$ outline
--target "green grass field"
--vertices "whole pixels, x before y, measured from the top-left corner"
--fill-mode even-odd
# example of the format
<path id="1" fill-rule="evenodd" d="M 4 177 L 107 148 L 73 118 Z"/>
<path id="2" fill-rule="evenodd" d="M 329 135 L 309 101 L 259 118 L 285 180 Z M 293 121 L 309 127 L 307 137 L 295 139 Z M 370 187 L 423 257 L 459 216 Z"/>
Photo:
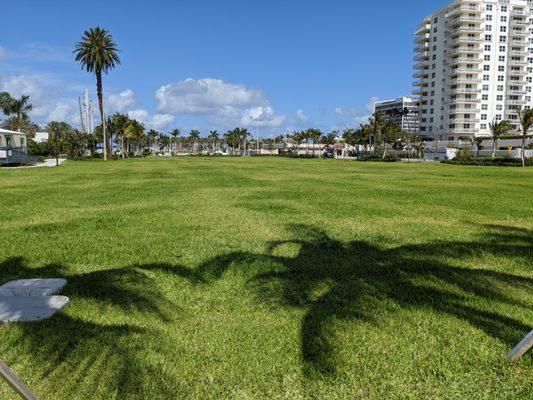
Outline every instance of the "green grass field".
<path id="1" fill-rule="evenodd" d="M 533 392 L 533 356 L 529 354 L 513 365 L 504 356 L 533 326 L 533 169 L 367 163 L 327 160 L 302 160 L 267 158 L 183 158 L 179 159 L 69 162 L 59 168 L 0 170 L 0 283 L 16 278 L 65 277 L 69 282 L 63 293 L 70 297 L 71 305 L 54 319 L 36 324 L 0 325 L 0 355 L 42 399 L 349 399 L 530 399 Z M 0 399 L 16 399 L 6 384 L 0 383 Z"/>

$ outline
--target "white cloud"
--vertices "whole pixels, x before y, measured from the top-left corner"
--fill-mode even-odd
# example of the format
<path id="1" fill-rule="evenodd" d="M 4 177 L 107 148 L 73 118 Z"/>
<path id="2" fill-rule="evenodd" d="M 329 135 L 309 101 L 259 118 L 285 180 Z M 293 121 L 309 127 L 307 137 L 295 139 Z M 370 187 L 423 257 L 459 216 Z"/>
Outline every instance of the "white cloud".
<path id="1" fill-rule="evenodd" d="M 43 80 L 36 76 L 17 75 L 19 76 L 0 76 L 0 87 L 2 91 L 6 91 L 15 97 L 19 97 L 22 95 L 29 95 L 32 100 L 42 100 L 44 97 L 43 84 Z"/>
<path id="2" fill-rule="evenodd" d="M 156 130 L 162 130 L 168 128 L 175 118 L 173 115 L 167 114 L 157 114 L 153 115 L 149 123 L 150 127 Z"/>
<path id="3" fill-rule="evenodd" d="M 136 109 L 128 112 L 128 116 L 132 119 L 136 120 L 144 124 L 147 129 L 163 130 L 169 128 L 170 124 L 174 121 L 175 117 L 169 114 L 159 114 L 151 115 L 147 110 L 141 109 Z"/>
<path id="4" fill-rule="evenodd" d="M 68 103 L 59 101 L 48 110 L 46 118 L 47 121 L 71 121 L 74 115 L 77 117 L 76 111 L 75 111 L 72 103 Z"/>
<path id="5" fill-rule="evenodd" d="M 370 113 L 374 113 L 374 103 L 380 100 L 379 99 L 379 98 L 375 96 L 373 97 L 371 97 L 369 101 L 366 105 L 365 107 L 369 114 Z"/>
<path id="6" fill-rule="evenodd" d="M 247 88 L 243 85 L 225 82 L 219 79 L 210 78 L 194 79 L 190 78 L 182 81 L 162 86 L 158 89 L 155 95 L 158 104 L 157 111 L 162 114 L 171 115 L 199 115 L 210 123 L 228 127 L 240 126 L 247 127 L 259 125 L 263 127 L 278 128 L 284 124 L 287 118 L 283 115 L 276 114 L 270 104 L 265 94 L 261 90 Z"/>
<path id="7" fill-rule="evenodd" d="M 302 123 L 306 123 L 310 121 L 310 118 L 308 117 L 303 109 L 298 109 L 296 113 L 296 118 L 298 122 Z"/>
<path id="8" fill-rule="evenodd" d="M 228 83 L 218 79 L 206 78 L 196 80 L 190 78 L 182 81 L 162 86 L 156 91 L 156 98 L 158 102 L 158 112 L 169 114 L 209 114 L 217 111 L 221 108 L 228 107 L 243 107 L 263 104 L 267 102 L 266 96 L 260 91 L 253 89 L 248 89 L 243 85 Z"/>
<path id="9" fill-rule="evenodd" d="M 138 122 L 147 123 L 149 119 L 149 112 L 143 109 L 137 109 L 135 110 L 131 110 L 127 113 L 129 117 L 129 118 L 137 120 Z"/>
<path id="10" fill-rule="evenodd" d="M 79 118 L 76 106 L 76 101 L 72 98 L 62 98 L 59 92 L 55 81 L 48 76 L 44 75 L 13 75 L 9 76 L 0 76 L 0 91 L 6 91 L 16 98 L 25 95 L 30 96 L 29 102 L 33 105 L 33 110 L 29 113 L 32 119 L 36 120 L 40 124 L 44 124 L 51 121 L 65 121 L 75 125 L 79 122 Z"/>
<path id="11" fill-rule="evenodd" d="M 354 107 L 343 108 L 339 106 L 338 106 L 334 108 L 335 114 L 341 116 L 356 116 L 359 114 L 358 110 Z"/>
<path id="12" fill-rule="evenodd" d="M 135 97 L 134 93 L 130 88 L 118 94 L 111 94 L 107 102 L 108 108 L 108 114 L 116 112 L 124 112 L 131 109 L 135 104 Z"/>
<path id="13" fill-rule="evenodd" d="M 251 126 L 258 125 L 264 127 L 277 128 L 282 126 L 286 120 L 286 116 L 276 115 L 271 106 L 259 106 L 247 109 L 243 111 L 240 121 L 240 125 L 247 126 Z"/>

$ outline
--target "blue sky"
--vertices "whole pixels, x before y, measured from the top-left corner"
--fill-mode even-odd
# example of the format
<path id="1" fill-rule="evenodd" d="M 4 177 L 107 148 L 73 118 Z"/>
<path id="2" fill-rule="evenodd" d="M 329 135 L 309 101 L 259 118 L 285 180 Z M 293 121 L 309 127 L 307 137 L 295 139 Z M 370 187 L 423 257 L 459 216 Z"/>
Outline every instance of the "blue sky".
<path id="1" fill-rule="evenodd" d="M 105 77 L 104 86 L 109 111 L 125 112 L 162 131 L 180 127 L 184 132 L 197 127 L 204 133 L 211 129 L 226 130 L 233 126 L 260 126 L 262 136 L 269 136 L 289 130 L 315 126 L 326 131 L 358 124 L 368 116 L 368 106 L 373 98 L 384 99 L 411 93 L 413 33 L 423 17 L 450 2 L 424 0 L 365 2 L 353 0 L 278 0 L 260 1 L 245 0 L 206 1 L 93 1 L 89 2 L 56 0 L 52 1 L 0 0 L 0 90 L 30 94 L 35 107 L 32 117 L 40 123 L 53 119 L 67 119 L 76 126 L 76 98 L 86 86 L 94 97 L 94 78 L 80 69 L 73 59 L 72 48 L 85 29 L 96 25 L 109 29 L 121 50 L 122 65 Z"/>

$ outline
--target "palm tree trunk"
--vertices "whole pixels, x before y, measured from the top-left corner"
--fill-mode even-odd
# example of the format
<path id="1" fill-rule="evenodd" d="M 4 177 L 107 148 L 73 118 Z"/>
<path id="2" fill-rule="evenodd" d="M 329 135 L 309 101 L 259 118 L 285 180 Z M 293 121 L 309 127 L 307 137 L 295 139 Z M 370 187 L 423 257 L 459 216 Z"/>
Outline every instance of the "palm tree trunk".
<path id="1" fill-rule="evenodd" d="M 522 166 L 525 167 L 525 143 L 526 139 L 527 131 L 528 130 L 524 129 L 522 138 L 521 153 Z"/>
<path id="2" fill-rule="evenodd" d="M 495 159 L 496 149 L 496 140 L 498 139 L 494 138 L 493 141 L 493 146 L 492 159 Z"/>
<path id="3" fill-rule="evenodd" d="M 99 109 L 102 123 L 103 141 L 103 154 L 104 160 L 107 160 L 107 143 L 106 126 L 104 112 L 104 102 L 103 97 L 102 80 L 102 76 L 101 71 L 96 71 L 97 87 L 97 94 L 99 105 Z"/>

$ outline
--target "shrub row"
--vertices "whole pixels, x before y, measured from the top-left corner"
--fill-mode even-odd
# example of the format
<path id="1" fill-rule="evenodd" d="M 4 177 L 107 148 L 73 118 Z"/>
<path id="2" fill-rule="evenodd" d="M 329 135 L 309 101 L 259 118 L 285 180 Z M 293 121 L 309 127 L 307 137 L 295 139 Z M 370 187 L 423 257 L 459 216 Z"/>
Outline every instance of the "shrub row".
<path id="1" fill-rule="evenodd" d="M 452 160 L 442 161 L 443 163 L 457 165 L 487 166 L 510 166 L 521 167 L 522 163 L 521 159 L 510 158 L 506 157 L 499 157 L 494 159 L 486 157 L 474 157 L 470 158 L 457 158 Z M 527 158 L 526 161 L 526 166 L 533 166 L 533 158 Z"/>
<path id="2" fill-rule="evenodd" d="M 363 155 L 357 159 L 360 161 L 363 161 L 368 162 L 366 161 L 373 162 L 396 162 L 401 161 L 399 157 L 395 155 L 389 155 L 384 158 L 382 156 L 378 155 Z"/>

